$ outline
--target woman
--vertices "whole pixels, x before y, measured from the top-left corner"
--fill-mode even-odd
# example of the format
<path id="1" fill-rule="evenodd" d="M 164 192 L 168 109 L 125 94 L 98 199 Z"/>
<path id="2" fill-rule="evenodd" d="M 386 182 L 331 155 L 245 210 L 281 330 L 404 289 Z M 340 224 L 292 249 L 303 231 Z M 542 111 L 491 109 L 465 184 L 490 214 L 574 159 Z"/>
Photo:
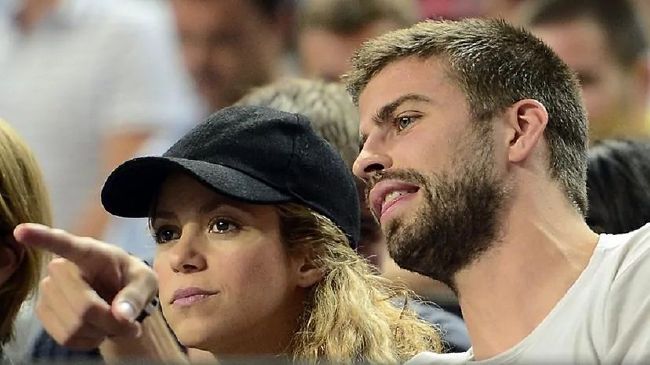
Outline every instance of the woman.
<path id="1" fill-rule="evenodd" d="M 309 361 L 394 363 L 403 361 L 424 350 L 441 350 L 439 337 L 433 328 L 418 319 L 414 313 L 394 306 L 395 300 L 406 300 L 406 293 L 373 274 L 369 265 L 353 251 L 359 240 L 359 209 L 354 180 L 338 154 L 313 131 L 304 117 L 260 107 L 231 107 L 217 112 L 171 147 L 162 157 L 137 158 L 124 163 L 109 176 L 102 192 L 102 201 L 108 212 L 125 217 L 149 216 L 153 234 L 158 245 L 153 267 L 159 279 L 159 296 L 164 316 L 182 345 L 208 351 L 217 356 L 284 356 L 297 361 Z M 58 340 L 68 344 L 89 346 L 111 334 L 111 353 L 131 345 L 131 355 L 134 343 L 115 335 L 122 328 L 132 336 L 140 330 L 122 323 L 111 323 L 105 316 L 98 320 L 90 319 L 100 306 L 80 305 L 80 291 L 70 291 L 70 305 L 57 304 L 57 290 L 75 280 L 74 270 L 54 268 L 48 278 L 54 289 L 43 288 L 41 317 L 45 327 Z M 106 248 L 104 257 L 117 263 L 112 269 L 122 270 L 120 285 L 109 290 L 100 279 L 111 274 L 89 262 L 101 243 L 67 235 L 62 241 L 68 246 L 57 252 L 70 256 L 91 288 L 113 305 L 109 310 L 116 318 L 123 308 L 126 314 L 121 320 L 134 318 L 143 301 L 139 299 L 126 299 L 125 291 L 134 298 L 146 297 L 151 291 L 124 286 L 124 278 L 136 278 L 128 266 L 138 266 L 115 247 Z M 15 235 L 24 242 L 44 241 L 44 235 L 31 237 L 19 229 Z"/>
<path id="2" fill-rule="evenodd" d="M 40 252 L 32 248 L 19 245 L 12 236 L 13 229 L 21 222 L 37 222 L 51 225 L 51 217 L 48 197 L 39 168 L 30 150 L 13 129 L 4 121 L 0 119 L 0 360 L 2 356 L 2 346 L 12 339 L 16 317 L 23 301 L 33 292 L 39 279 L 42 258 Z"/>

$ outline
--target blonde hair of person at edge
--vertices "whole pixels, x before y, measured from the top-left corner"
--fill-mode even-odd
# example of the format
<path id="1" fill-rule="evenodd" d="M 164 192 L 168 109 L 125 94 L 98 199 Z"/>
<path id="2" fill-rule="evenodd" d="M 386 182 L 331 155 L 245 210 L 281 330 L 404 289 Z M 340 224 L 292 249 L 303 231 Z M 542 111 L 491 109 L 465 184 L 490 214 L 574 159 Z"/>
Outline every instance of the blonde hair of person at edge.
<path id="1" fill-rule="evenodd" d="M 136 320 L 158 288 L 162 314 L 182 345 L 211 352 L 218 360 L 240 355 L 251 358 L 277 358 L 310 363 L 325 362 L 400 363 L 424 350 L 443 351 L 438 331 L 405 307 L 409 292 L 376 275 L 370 265 L 353 250 L 359 240 L 359 210 L 355 180 L 339 154 L 314 132 L 305 116 L 259 107 L 236 107 L 219 110 L 173 145 L 163 156 L 136 158 L 121 165 L 108 177 L 102 192 L 102 202 L 110 213 L 130 217 L 150 216 L 152 232 L 158 245 L 152 269 L 116 246 L 39 225 L 21 225 L 14 232 L 16 239 L 26 245 L 44 248 L 61 256 L 50 263 L 36 309 L 45 329 L 62 345 L 90 349 L 98 346 L 108 362 L 137 358 L 178 362 L 187 362 L 158 311 L 142 320 Z"/>
<path id="2" fill-rule="evenodd" d="M 48 197 L 40 170 L 32 153 L 25 143 L 6 121 L 0 119 L 0 363 L 3 358 L 2 347 L 13 339 L 14 323 L 22 303 L 35 289 L 40 276 L 42 256 L 39 250 L 18 244 L 13 238 L 12 231 L 21 222 L 37 222 L 51 225 L 51 215 Z"/>

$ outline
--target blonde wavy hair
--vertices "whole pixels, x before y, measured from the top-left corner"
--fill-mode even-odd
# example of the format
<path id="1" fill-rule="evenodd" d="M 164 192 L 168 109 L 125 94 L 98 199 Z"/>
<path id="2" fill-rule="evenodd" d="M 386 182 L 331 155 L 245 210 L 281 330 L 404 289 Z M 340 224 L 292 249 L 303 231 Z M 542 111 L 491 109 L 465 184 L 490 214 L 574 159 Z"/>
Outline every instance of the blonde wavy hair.
<path id="1" fill-rule="evenodd" d="M 288 350 L 288 356 L 295 361 L 311 363 L 358 363 L 389 364 L 402 363 L 422 351 L 442 352 L 443 346 L 439 333 L 432 325 L 418 318 L 417 314 L 406 307 L 411 294 L 407 289 L 375 274 L 371 265 L 350 248 L 347 237 L 331 220 L 299 204 L 289 203 L 277 206 L 282 236 L 289 252 L 297 250 L 310 249 L 316 266 L 323 270 L 324 276 L 312 289 L 300 322 L 300 327 Z"/>
<path id="2" fill-rule="evenodd" d="M 51 225 L 52 221 L 48 195 L 43 180 L 39 167 L 30 149 L 8 123 L 0 119 L 0 245 L 11 245 L 14 250 L 23 249 L 22 260 L 18 268 L 7 281 L 0 288 L 0 345 L 13 338 L 14 322 L 22 303 L 35 290 L 40 276 L 43 258 L 41 252 L 31 248 L 19 245 L 13 240 L 12 231 L 19 223 L 32 222 Z"/>

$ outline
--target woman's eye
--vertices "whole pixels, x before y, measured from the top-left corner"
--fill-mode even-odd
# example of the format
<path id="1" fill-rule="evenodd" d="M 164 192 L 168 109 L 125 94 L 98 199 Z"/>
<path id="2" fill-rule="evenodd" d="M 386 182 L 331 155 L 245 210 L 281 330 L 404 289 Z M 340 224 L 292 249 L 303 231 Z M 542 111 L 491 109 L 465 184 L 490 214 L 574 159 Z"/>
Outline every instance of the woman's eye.
<path id="1" fill-rule="evenodd" d="M 401 131 L 407 128 L 413 123 L 414 123 L 417 118 L 416 116 L 400 116 L 395 119 L 395 124 L 398 131 Z"/>
<path id="2" fill-rule="evenodd" d="M 210 228 L 211 232 L 218 233 L 226 233 L 231 232 L 239 228 L 237 224 L 230 220 L 223 218 L 218 218 L 213 221 L 212 222 Z"/>
<path id="3" fill-rule="evenodd" d="M 179 239 L 180 237 L 180 233 L 176 229 L 169 227 L 161 227 L 155 231 L 154 236 L 155 241 L 160 244 Z"/>

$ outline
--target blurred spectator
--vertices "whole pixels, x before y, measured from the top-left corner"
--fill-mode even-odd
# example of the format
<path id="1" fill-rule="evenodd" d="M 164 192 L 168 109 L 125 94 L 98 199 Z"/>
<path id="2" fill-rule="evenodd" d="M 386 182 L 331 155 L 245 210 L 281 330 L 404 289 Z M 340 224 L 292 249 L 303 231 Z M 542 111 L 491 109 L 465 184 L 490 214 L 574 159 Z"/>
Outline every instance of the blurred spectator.
<path id="1" fill-rule="evenodd" d="M 207 102 L 210 112 L 232 104 L 244 95 L 251 87 L 264 85 L 284 73 L 282 58 L 290 28 L 291 0 L 171 0 L 182 45 L 185 62 L 195 82 L 197 89 Z"/>
<path id="2" fill-rule="evenodd" d="M 496 2 L 501 2 L 501 0 L 418 0 L 421 18 L 436 19 L 457 19 L 480 16 L 483 9 L 481 8 L 486 4 Z"/>
<path id="3" fill-rule="evenodd" d="M 527 0 L 490 0 L 481 2 L 481 16 L 488 18 L 498 18 L 503 19 L 513 24 L 517 24 L 521 21 L 521 17 L 519 14 L 520 9 Z"/>
<path id="4" fill-rule="evenodd" d="M 385 0 L 302 0 L 298 8 L 298 50 L 301 67 L 304 76 L 332 81 L 338 80 L 342 74 L 347 71 L 351 56 L 361 43 L 368 39 L 389 31 L 411 25 L 418 20 L 416 4 L 412 1 L 406 0 L 401 1 Z"/>
<path id="5" fill-rule="evenodd" d="M 578 75 L 581 85 L 589 119 L 590 141 L 616 137 L 650 137 L 650 127 L 647 114 L 648 78 L 647 40 L 640 20 L 631 4 L 625 0 L 537 0 L 527 2 L 522 13 L 531 30 L 553 49 Z"/>
<path id="6" fill-rule="evenodd" d="M 638 229 L 650 221 L 650 145 L 647 141 L 633 140 L 610 140 L 600 141 L 590 149 L 588 162 L 587 179 L 589 206 L 587 217 L 587 222 L 594 231 L 601 233 L 617 234 L 625 233 Z"/>
<path id="7" fill-rule="evenodd" d="M 650 1 L 644 0 L 632 0 L 632 2 L 636 8 L 636 12 L 642 21 L 642 22 L 646 35 L 650 35 Z"/>
<path id="8" fill-rule="evenodd" d="M 189 80 L 184 74 L 174 39 L 171 20 L 160 7 L 147 3 L 124 0 L 3 0 L 0 4 L 0 67 L 2 74 L 0 85 L 0 115 L 8 119 L 33 149 L 42 166 L 47 184 L 51 192 L 56 225 L 83 234 L 98 234 L 107 216 L 101 210 L 98 198 L 99 185 L 104 175 L 122 161 L 128 158 L 158 130 L 184 130 L 189 120 L 194 117 L 195 105 L 190 93 Z"/>

